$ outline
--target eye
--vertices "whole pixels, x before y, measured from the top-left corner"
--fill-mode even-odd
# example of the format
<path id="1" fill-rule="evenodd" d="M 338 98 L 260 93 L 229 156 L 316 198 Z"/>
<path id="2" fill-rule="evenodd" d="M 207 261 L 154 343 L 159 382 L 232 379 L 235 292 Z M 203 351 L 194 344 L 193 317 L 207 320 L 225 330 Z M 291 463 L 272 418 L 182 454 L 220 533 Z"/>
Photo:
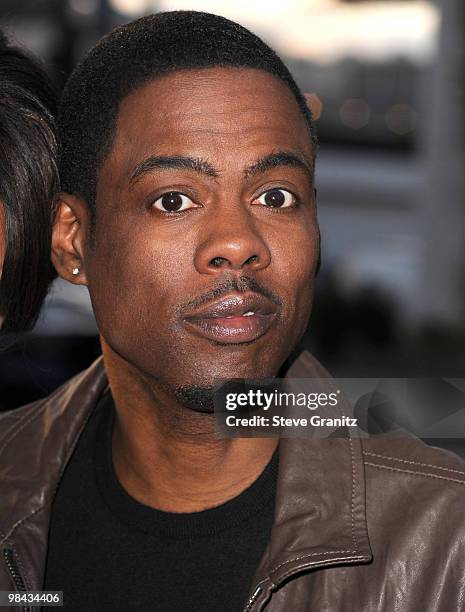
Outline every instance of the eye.
<path id="1" fill-rule="evenodd" d="M 287 208 L 296 205 L 296 198 L 293 194 L 286 190 L 277 188 L 275 188 L 267 191 L 260 196 L 256 200 L 257 202 L 270 208 Z"/>
<path id="2" fill-rule="evenodd" d="M 178 212 L 186 210 L 190 208 L 198 207 L 189 197 L 179 192 L 172 191 L 164 194 L 157 199 L 153 204 L 154 207 L 164 212 Z"/>

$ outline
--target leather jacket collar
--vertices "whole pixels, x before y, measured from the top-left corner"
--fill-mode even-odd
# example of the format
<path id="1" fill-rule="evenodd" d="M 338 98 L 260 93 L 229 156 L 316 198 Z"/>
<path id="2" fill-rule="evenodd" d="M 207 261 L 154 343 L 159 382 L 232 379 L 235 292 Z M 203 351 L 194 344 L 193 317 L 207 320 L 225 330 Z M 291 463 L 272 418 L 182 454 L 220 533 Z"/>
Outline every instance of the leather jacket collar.
<path id="1" fill-rule="evenodd" d="M 281 439 L 274 523 L 270 542 L 255 575 L 250 602 L 254 609 L 260 609 L 275 588 L 293 574 L 316 567 L 367 562 L 371 560 L 365 513 L 365 478 L 360 440 L 347 438 L 323 440 Z M 2 433 L 0 439 L 0 543 L 2 548 L 12 550 L 22 568 L 27 588 L 40 590 L 43 584 L 51 503 L 64 470 L 93 409 L 108 385 L 101 357 L 90 368 L 67 383 L 48 398 L 1 416 Z M 328 375 L 308 353 L 303 353 L 288 371 L 290 377 L 322 377 Z M 0 568 L 0 585 L 4 582 Z"/>

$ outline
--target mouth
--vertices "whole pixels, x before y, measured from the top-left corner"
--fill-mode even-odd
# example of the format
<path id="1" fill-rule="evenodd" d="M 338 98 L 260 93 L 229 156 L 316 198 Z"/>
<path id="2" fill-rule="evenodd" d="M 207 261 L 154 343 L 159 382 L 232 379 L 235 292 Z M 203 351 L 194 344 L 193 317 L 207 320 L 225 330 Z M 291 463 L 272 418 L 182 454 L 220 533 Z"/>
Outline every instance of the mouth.
<path id="1" fill-rule="evenodd" d="M 208 305 L 184 318 L 183 322 L 187 329 L 207 339 L 224 344 L 236 344 L 252 342 L 265 334 L 277 319 L 277 306 L 267 298 L 258 294 L 231 294 L 214 303 Z"/>

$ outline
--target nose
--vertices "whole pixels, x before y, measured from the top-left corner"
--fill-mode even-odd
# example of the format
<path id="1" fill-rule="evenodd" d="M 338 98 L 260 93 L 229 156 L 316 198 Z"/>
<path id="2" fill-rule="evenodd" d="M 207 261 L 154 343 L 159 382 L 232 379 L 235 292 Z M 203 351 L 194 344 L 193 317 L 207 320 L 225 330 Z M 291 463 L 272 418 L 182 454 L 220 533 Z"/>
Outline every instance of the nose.
<path id="1" fill-rule="evenodd" d="M 265 268 L 271 263 L 271 254 L 267 244 L 257 225 L 246 211 L 239 211 L 236 207 L 233 214 L 218 215 L 205 230 L 203 234 L 204 239 L 195 251 L 195 268 L 202 274 L 217 274 L 226 270 L 257 271 Z"/>

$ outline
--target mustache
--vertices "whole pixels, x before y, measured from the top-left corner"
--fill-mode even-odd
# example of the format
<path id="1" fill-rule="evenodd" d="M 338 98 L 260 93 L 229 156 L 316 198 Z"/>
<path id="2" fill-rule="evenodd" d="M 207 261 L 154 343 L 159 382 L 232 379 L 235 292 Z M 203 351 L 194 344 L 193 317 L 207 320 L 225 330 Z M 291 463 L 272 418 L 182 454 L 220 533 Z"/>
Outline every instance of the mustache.
<path id="1" fill-rule="evenodd" d="M 263 285 L 253 277 L 244 275 L 238 278 L 230 278 L 225 280 L 209 291 L 191 300 L 177 308 L 178 315 L 182 315 L 212 301 L 217 299 L 234 291 L 239 293 L 252 292 L 260 294 L 267 298 L 278 306 L 282 306 L 283 302 L 279 295 Z"/>

